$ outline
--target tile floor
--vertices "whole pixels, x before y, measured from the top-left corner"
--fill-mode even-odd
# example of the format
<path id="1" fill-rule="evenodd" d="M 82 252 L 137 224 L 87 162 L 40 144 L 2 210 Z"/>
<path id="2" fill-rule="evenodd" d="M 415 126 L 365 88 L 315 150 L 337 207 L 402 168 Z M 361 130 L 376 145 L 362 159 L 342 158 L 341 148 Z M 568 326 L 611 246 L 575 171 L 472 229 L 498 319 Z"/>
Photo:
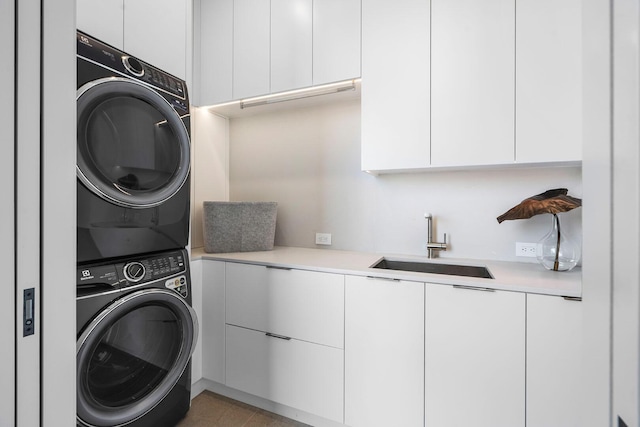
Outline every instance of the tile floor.
<path id="1" fill-rule="evenodd" d="M 186 416 L 176 427 L 289 427 L 291 426 L 302 427 L 307 425 L 263 410 L 208 391 L 205 391 L 193 399 L 190 409 Z"/>

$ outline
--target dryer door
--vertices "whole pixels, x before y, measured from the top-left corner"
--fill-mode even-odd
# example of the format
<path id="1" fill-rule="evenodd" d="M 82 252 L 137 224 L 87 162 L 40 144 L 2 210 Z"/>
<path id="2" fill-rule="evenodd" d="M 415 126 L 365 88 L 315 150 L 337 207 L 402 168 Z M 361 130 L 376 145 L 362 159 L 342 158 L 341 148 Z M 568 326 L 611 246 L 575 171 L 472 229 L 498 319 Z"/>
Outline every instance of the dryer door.
<path id="1" fill-rule="evenodd" d="M 170 290 L 158 289 L 145 289 L 127 295 L 115 301 L 105 309 L 84 329 L 77 342 L 77 418 L 80 425 L 97 426 L 124 426 L 142 417 L 162 401 L 176 384 L 187 366 L 197 340 L 198 326 L 196 314 L 181 296 Z"/>
<path id="2" fill-rule="evenodd" d="M 159 205 L 174 195 L 186 181 L 189 172 L 190 152 L 189 134 L 182 119 L 168 101 L 155 90 L 134 80 L 113 77 L 96 80 L 83 85 L 77 92 L 77 175 L 84 185 L 100 197 L 116 205 L 133 208 L 146 208 Z"/>

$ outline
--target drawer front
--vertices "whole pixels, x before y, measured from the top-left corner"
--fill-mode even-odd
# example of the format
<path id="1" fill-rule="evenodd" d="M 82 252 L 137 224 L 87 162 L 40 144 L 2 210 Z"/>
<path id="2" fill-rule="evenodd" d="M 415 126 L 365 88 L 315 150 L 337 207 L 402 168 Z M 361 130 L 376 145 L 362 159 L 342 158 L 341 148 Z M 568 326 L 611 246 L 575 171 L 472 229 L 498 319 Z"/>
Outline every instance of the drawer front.
<path id="1" fill-rule="evenodd" d="M 287 340 L 267 336 L 265 333 L 228 325 L 226 329 L 226 385 L 233 388 L 282 404 L 342 423 L 343 419 L 343 400 L 344 354 L 343 350 L 291 339 Z"/>
<path id="2" fill-rule="evenodd" d="M 226 263 L 226 323 L 256 330 L 274 333 L 297 339 L 344 349 L 344 275 L 297 270 L 287 270 L 270 268 L 262 266 L 232 263 Z"/>

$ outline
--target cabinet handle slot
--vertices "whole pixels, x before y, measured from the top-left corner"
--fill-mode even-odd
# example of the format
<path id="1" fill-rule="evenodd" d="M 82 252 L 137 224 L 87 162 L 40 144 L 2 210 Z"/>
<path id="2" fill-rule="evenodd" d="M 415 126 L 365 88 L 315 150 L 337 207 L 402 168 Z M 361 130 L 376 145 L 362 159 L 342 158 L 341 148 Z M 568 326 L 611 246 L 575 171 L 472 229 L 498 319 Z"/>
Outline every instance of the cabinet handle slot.
<path id="1" fill-rule="evenodd" d="M 267 269 L 281 270 L 290 271 L 292 270 L 292 268 L 276 266 L 266 266 Z"/>
<path id="2" fill-rule="evenodd" d="M 460 289 L 477 291 L 488 292 L 495 292 L 496 290 L 491 288 L 481 287 L 477 287 L 461 285 L 452 285 L 454 289 Z"/>
<path id="3" fill-rule="evenodd" d="M 271 333 L 268 332 L 264 334 L 269 337 L 276 338 L 288 341 L 291 340 L 291 337 L 288 337 Z"/>
<path id="4" fill-rule="evenodd" d="M 569 301 L 575 301 L 579 302 L 583 300 L 582 299 L 581 297 L 574 297 L 564 296 L 563 299 Z"/>
<path id="5" fill-rule="evenodd" d="M 400 280 L 401 279 L 382 277 L 370 276 L 366 276 L 367 279 L 380 280 L 391 281 L 395 282 L 399 282 Z"/>

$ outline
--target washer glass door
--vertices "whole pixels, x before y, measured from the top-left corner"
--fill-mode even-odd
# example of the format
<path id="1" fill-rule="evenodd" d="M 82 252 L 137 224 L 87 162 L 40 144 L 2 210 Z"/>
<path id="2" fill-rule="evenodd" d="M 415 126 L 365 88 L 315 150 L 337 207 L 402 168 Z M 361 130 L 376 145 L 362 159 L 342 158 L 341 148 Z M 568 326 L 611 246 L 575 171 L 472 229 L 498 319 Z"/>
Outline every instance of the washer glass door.
<path id="1" fill-rule="evenodd" d="M 101 79 L 84 84 L 77 92 L 77 177 L 92 191 L 104 199 L 121 206 L 135 208 L 145 208 L 159 205 L 174 195 L 186 181 L 189 170 L 189 135 L 182 119 L 168 101 L 155 90 L 134 80 L 114 77 Z"/>
<path id="2" fill-rule="evenodd" d="M 197 335 L 197 321 L 193 311 L 180 296 L 171 291 L 158 289 L 146 289 L 126 296 L 114 302 L 96 317 L 79 338 L 77 349 L 77 404 L 78 420 L 86 425 L 97 426 L 108 426 L 125 425 L 139 418 L 152 409 L 168 394 L 184 372 L 194 347 Z"/>

